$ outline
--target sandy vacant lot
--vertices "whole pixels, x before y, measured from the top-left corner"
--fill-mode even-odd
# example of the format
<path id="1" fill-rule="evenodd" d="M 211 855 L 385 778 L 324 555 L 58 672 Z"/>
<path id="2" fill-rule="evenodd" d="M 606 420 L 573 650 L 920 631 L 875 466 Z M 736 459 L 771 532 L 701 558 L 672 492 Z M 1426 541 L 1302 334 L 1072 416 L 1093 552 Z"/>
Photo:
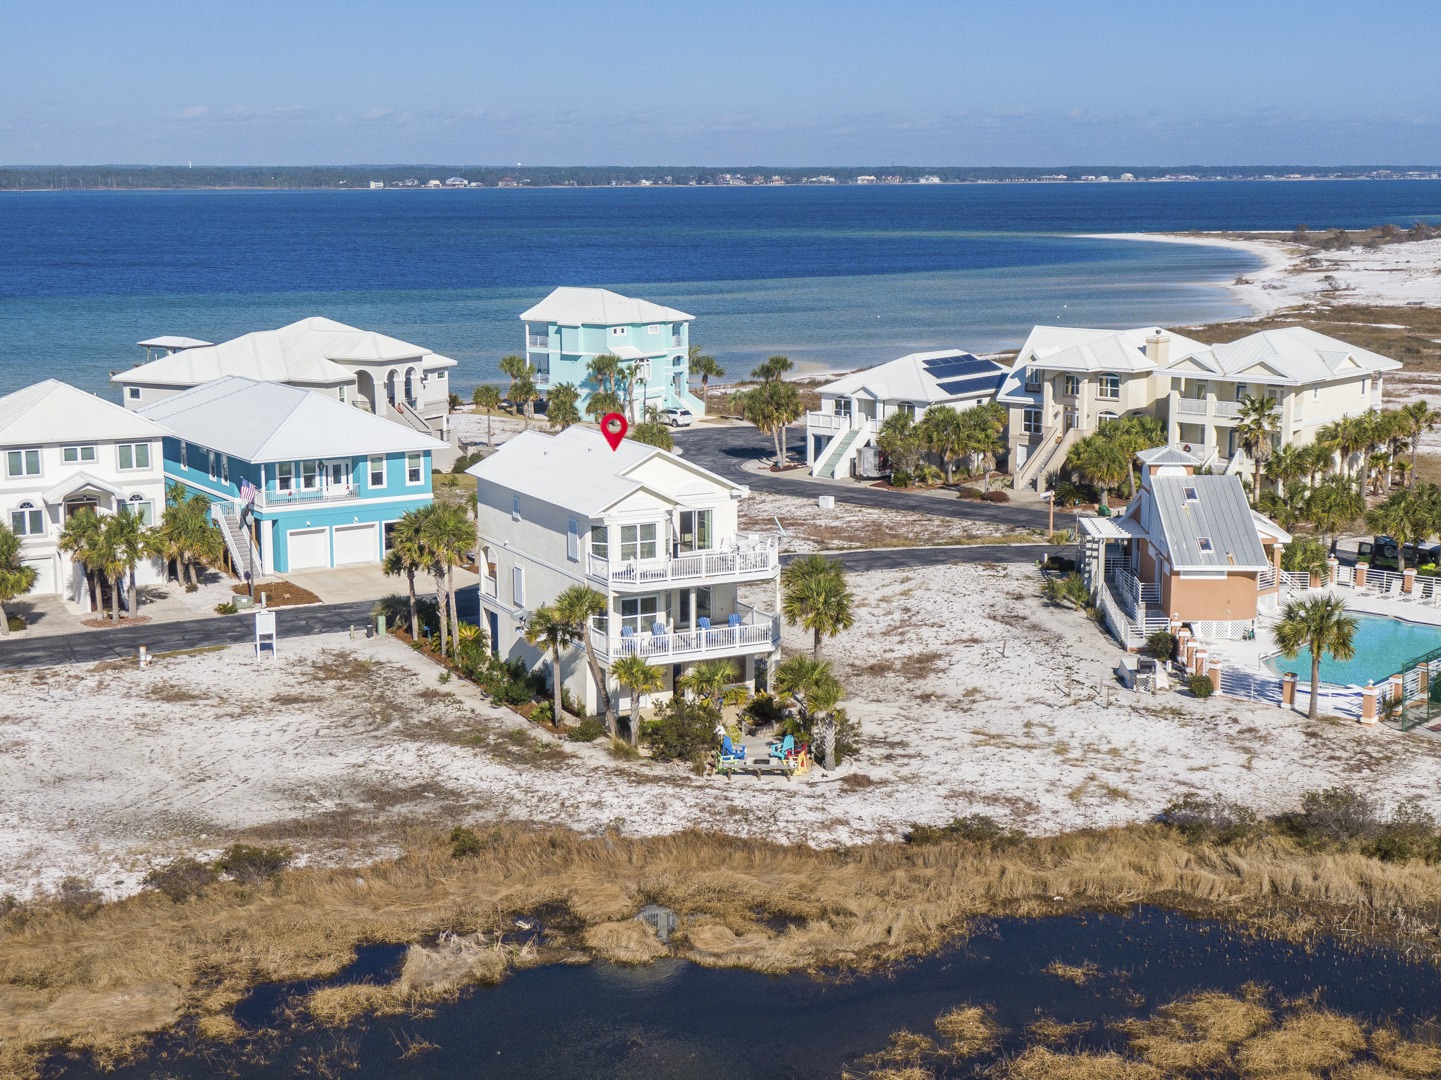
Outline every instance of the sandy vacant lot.
<path id="1" fill-rule="evenodd" d="M 117 895 L 134 889 L 147 868 L 179 852 L 211 852 L 240 833 L 289 843 L 314 857 L 360 861 L 382 851 L 412 823 L 446 827 L 457 821 L 536 820 L 651 834 L 698 826 L 827 844 L 897 836 L 911 820 L 938 822 L 978 810 L 1038 832 L 1143 818 L 1188 789 L 1215 792 L 1265 808 L 1281 807 L 1309 788 L 1350 781 L 1389 801 L 1433 791 L 1439 750 L 1430 739 L 1348 725 L 1318 724 L 1281 710 L 1171 695 L 1144 699 L 1115 688 L 1109 674 L 1116 651 L 1082 615 L 1042 607 L 1029 569 L 959 566 L 853 575 L 861 609 L 854 628 L 827 646 L 851 692 L 849 709 L 866 726 L 862 755 L 837 775 L 803 781 L 697 778 L 673 766 L 617 763 L 601 746 L 553 743 L 536 737 L 515 714 L 494 709 L 470 686 L 439 683 L 437 668 L 394 640 L 351 641 L 344 635 L 283 642 L 280 662 L 259 664 L 242 647 L 164 659 L 150 670 L 66 668 L 4 675 L 0 739 L 6 783 L 0 786 L 0 894 L 25 895 L 77 873 Z M 805 648 L 803 637 L 788 631 L 787 648 Z"/>
<path id="2" fill-rule="evenodd" d="M 1003 525 L 939 517 L 921 511 L 903 511 L 845 503 L 827 511 L 820 509 L 816 500 L 755 491 L 738 505 L 741 530 L 775 534 L 777 520 L 786 532 L 781 545 L 784 552 L 835 551 L 856 548 L 953 545 L 967 543 L 1045 541 L 1045 534 Z M 817 496 L 830 493 L 826 486 L 816 485 Z M 917 498 L 956 498 L 953 493 Z"/>

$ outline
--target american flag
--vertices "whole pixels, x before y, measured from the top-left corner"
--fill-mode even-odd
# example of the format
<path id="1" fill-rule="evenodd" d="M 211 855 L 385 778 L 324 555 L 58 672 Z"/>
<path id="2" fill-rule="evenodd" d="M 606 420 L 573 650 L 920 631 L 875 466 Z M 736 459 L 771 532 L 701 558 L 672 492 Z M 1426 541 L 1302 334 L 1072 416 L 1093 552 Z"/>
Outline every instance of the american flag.
<path id="1" fill-rule="evenodd" d="M 258 492 L 254 485 L 246 478 L 242 478 L 239 488 L 239 493 L 243 501 L 249 505 L 253 505 L 256 499 Z"/>

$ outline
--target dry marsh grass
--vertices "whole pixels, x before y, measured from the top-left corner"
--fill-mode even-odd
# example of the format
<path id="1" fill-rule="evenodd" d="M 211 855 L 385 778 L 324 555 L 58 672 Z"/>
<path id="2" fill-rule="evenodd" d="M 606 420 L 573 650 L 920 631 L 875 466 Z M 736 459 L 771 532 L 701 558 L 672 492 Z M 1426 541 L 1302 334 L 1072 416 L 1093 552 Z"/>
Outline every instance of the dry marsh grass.
<path id="1" fill-rule="evenodd" d="M 0 919 L 0 1052 L 13 1060 L 60 1045 L 114 1057 L 135 1050 L 147 1034 L 180 1023 L 218 1031 L 236 1000 L 258 982 L 329 978 L 349 963 L 361 943 L 390 942 L 414 945 L 401 978 L 388 986 L 323 990 L 309 1002 L 315 1016 L 338 1019 L 360 1011 L 409 1007 L 472 982 L 494 980 L 518 964 L 561 958 L 579 945 L 634 963 L 666 953 L 699 962 L 780 971 L 844 967 L 867 970 L 932 951 L 965 932 L 969 919 L 989 915 L 1039 916 L 1149 902 L 1200 915 L 1221 915 L 1297 939 L 1343 926 L 1365 928 L 1376 937 L 1406 934 L 1411 945 L 1434 952 L 1438 944 L 1433 913 L 1441 903 L 1441 866 L 1380 863 L 1356 854 L 1308 854 L 1275 837 L 1237 848 L 1184 844 L 1160 827 L 1146 826 L 1032 839 L 1001 847 L 962 840 L 821 850 L 691 832 L 649 839 L 516 826 L 493 829 L 479 854 L 456 859 L 442 835 L 419 839 L 399 857 L 358 869 L 311 867 L 288 870 L 270 886 L 243 888 L 222 882 L 179 904 L 153 892 L 106 905 L 84 918 L 44 905 L 23 907 Z M 551 908 L 570 920 L 544 958 L 490 945 L 515 914 Z M 666 949 L 632 917 L 647 902 L 663 903 L 681 914 L 681 929 Z M 1248 1044 L 1247 1059 L 1260 1067 L 1272 1044 Z M 445 954 L 426 944 L 447 933 L 462 941 Z M 1303 1030 L 1299 1021 L 1271 1040 L 1276 1047 Z"/>

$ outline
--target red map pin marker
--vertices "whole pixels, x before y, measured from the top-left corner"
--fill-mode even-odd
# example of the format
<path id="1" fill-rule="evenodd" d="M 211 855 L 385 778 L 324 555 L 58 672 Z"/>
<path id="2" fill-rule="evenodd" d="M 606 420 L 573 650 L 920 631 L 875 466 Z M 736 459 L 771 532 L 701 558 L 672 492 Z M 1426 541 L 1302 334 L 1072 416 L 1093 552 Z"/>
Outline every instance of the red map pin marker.
<path id="1" fill-rule="evenodd" d="M 617 449 L 624 437 L 628 428 L 628 423 L 625 417 L 619 413 L 613 412 L 605 415 L 600 424 L 601 431 L 613 451 Z"/>

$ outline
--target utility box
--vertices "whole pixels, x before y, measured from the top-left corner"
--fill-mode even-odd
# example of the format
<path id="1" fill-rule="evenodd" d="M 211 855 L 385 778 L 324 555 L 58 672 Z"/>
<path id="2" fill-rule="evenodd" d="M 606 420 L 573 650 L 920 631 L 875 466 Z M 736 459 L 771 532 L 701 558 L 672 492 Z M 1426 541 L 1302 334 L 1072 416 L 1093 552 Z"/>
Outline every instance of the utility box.
<path id="1" fill-rule="evenodd" d="M 866 446 L 858 449 L 855 465 L 857 477 L 861 479 L 881 479 L 886 475 L 881 461 L 882 455 L 880 449 L 874 446 Z"/>
<path id="2" fill-rule="evenodd" d="M 238 610 L 247 610 L 253 608 L 254 602 L 252 598 L 246 594 L 237 594 L 234 599 L 233 602 Z"/>
<path id="3" fill-rule="evenodd" d="M 818 508 L 822 510 L 834 510 L 835 506 L 835 496 L 831 495 L 822 495 L 818 497 Z"/>

